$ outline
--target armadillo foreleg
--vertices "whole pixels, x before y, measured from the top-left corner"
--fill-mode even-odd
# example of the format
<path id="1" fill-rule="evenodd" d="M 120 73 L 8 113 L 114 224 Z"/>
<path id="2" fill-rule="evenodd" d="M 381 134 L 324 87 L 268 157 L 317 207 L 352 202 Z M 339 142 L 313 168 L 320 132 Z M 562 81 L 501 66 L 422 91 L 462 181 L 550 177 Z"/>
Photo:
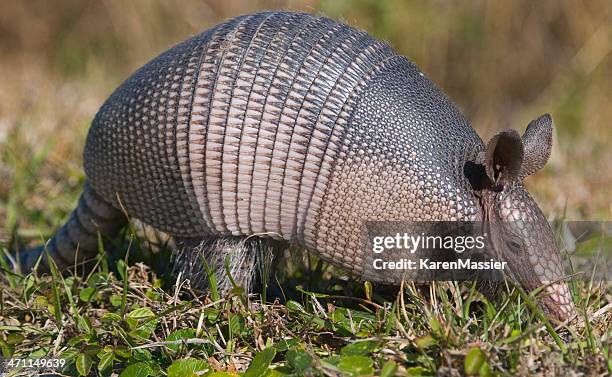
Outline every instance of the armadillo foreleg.
<path id="1" fill-rule="evenodd" d="M 275 241 L 256 237 L 214 237 L 206 239 L 183 239 L 178 242 L 179 247 L 174 256 L 174 270 L 189 280 L 194 287 L 205 289 L 210 288 L 211 279 L 208 274 L 214 274 L 217 290 L 223 296 L 232 289 L 234 284 L 250 292 L 267 271 L 275 251 Z M 227 272 L 231 274 L 231 280 L 228 276 Z"/>

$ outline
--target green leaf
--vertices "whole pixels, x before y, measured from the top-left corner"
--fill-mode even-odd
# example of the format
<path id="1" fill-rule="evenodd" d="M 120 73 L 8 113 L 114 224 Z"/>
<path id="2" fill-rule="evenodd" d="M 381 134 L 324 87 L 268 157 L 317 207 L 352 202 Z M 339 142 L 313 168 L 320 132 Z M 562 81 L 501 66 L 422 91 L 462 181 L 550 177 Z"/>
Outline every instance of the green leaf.
<path id="1" fill-rule="evenodd" d="M 15 345 L 19 344 L 25 340 L 25 337 L 20 333 L 9 333 L 6 337 L 6 343 L 9 345 Z"/>
<path id="2" fill-rule="evenodd" d="M 439 321 L 434 317 L 430 317 L 428 323 L 435 337 L 443 338 L 445 337 L 445 333 L 443 328 Z"/>
<path id="3" fill-rule="evenodd" d="M 89 334 L 93 332 L 93 328 L 89 319 L 83 316 L 78 315 L 77 320 L 77 328 L 82 332 Z"/>
<path id="4" fill-rule="evenodd" d="M 102 321 L 117 323 L 120 323 L 121 321 L 121 316 L 115 313 L 110 312 L 106 312 L 101 318 Z"/>
<path id="5" fill-rule="evenodd" d="M 68 345 L 72 347 L 75 347 L 79 345 L 84 342 L 83 336 L 76 336 L 68 340 Z"/>
<path id="6" fill-rule="evenodd" d="M 132 331 L 128 333 L 132 337 L 139 337 L 144 339 L 148 339 L 156 328 L 158 321 L 154 313 L 148 308 L 137 308 L 128 313 L 126 317 L 125 322 Z"/>
<path id="7" fill-rule="evenodd" d="M 352 343 L 347 345 L 341 349 L 341 354 L 347 356 L 356 356 L 361 355 L 363 356 L 368 355 L 373 352 L 379 346 L 379 342 L 375 341 L 363 341 L 359 342 Z"/>
<path id="8" fill-rule="evenodd" d="M 211 369 L 207 362 L 203 360 L 194 358 L 184 359 L 176 360 L 171 364 L 167 371 L 168 377 L 195 377 L 205 374 L 202 372 L 206 372 Z"/>
<path id="9" fill-rule="evenodd" d="M 79 296 L 80 300 L 86 303 L 90 302 L 90 301 L 93 297 L 96 291 L 94 287 L 88 287 L 83 289 L 79 292 Z"/>
<path id="10" fill-rule="evenodd" d="M 207 377 L 238 377 L 238 374 L 234 373 L 227 372 L 223 371 L 218 371 L 220 372 L 214 372 L 208 375 Z"/>
<path id="11" fill-rule="evenodd" d="M 284 339 L 278 342 L 274 345 L 274 347 L 277 351 L 278 352 L 282 352 L 286 351 L 292 347 L 293 347 L 300 343 L 300 340 L 295 338 L 290 338 L 292 339 Z"/>
<path id="12" fill-rule="evenodd" d="M 150 289 L 146 291 L 145 294 L 147 298 L 153 301 L 157 301 L 161 302 L 162 298 L 162 295 L 159 293 L 153 290 Z"/>
<path id="13" fill-rule="evenodd" d="M 148 308 L 139 308 L 134 310 L 133 310 L 129 313 L 127 315 L 128 318 L 132 318 L 138 320 L 143 320 L 155 317 L 155 314 Z"/>
<path id="14" fill-rule="evenodd" d="M 265 373 L 264 377 L 277 377 L 288 376 L 285 374 L 280 372 L 279 370 L 275 369 L 267 369 L 269 370 Z"/>
<path id="15" fill-rule="evenodd" d="M 245 323 L 243 317 L 239 316 L 232 316 L 230 319 L 229 324 L 230 330 L 232 334 L 241 334 L 244 329 Z"/>
<path id="16" fill-rule="evenodd" d="M 127 317 L 125 318 L 125 322 L 130 330 L 137 328 L 138 324 L 138 320 L 133 318 Z"/>
<path id="17" fill-rule="evenodd" d="M 246 377 L 259 377 L 264 376 L 276 354 L 276 348 L 266 348 L 255 356 L 252 362 L 247 370 L 243 376 Z"/>
<path id="18" fill-rule="evenodd" d="M 296 372 L 301 373 L 310 368 L 312 364 L 312 358 L 310 354 L 303 350 L 293 349 L 288 351 L 285 355 L 285 357 L 288 362 L 293 368 Z"/>
<path id="19" fill-rule="evenodd" d="M 139 363 L 132 364 L 125 368 L 118 377 L 146 377 L 150 376 L 153 372 L 150 366 L 142 362 L 137 362 Z"/>
<path id="20" fill-rule="evenodd" d="M 373 293 L 372 283 L 368 281 L 364 282 L 364 287 L 366 298 L 371 301 L 372 299 L 372 291 Z"/>
<path id="21" fill-rule="evenodd" d="M 49 304 L 49 303 L 46 297 L 42 296 L 36 296 L 33 300 L 33 306 L 38 309 L 42 309 L 46 308 Z"/>
<path id="22" fill-rule="evenodd" d="M 486 358 L 486 356 L 482 350 L 477 347 L 472 347 L 466 356 L 464 363 L 464 370 L 467 375 L 477 375 Z"/>
<path id="23" fill-rule="evenodd" d="M 47 251 L 45 252 L 47 258 L 48 266 L 50 267 L 52 280 L 51 288 L 52 292 L 52 301 L 54 307 L 50 308 L 55 318 L 56 323 L 59 328 L 62 328 L 63 324 L 62 321 L 61 304 L 60 295 L 58 286 L 59 284 L 58 280 L 61 280 L 61 276 L 58 270 L 56 265 Z"/>
<path id="24" fill-rule="evenodd" d="M 332 366 L 337 367 L 340 361 L 341 361 L 341 357 L 337 355 L 334 355 L 321 360 L 321 361 L 323 364 L 327 364 Z"/>
<path id="25" fill-rule="evenodd" d="M 338 364 L 338 368 L 343 372 L 351 376 L 368 376 L 374 373 L 373 365 L 373 361 L 369 357 L 361 356 L 342 356 Z"/>
<path id="26" fill-rule="evenodd" d="M 125 280 L 126 270 L 126 265 L 124 261 L 120 259 L 118 261 L 117 259 L 116 267 L 120 276 L 121 280 Z"/>
<path id="27" fill-rule="evenodd" d="M 109 367 L 111 367 L 114 359 L 112 350 L 111 352 L 106 351 L 99 355 L 100 361 L 98 364 L 98 369 L 99 371 L 103 371 Z"/>
<path id="28" fill-rule="evenodd" d="M 120 346 L 115 349 L 115 354 L 120 357 L 128 359 L 129 358 L 132 356 L 132 352 L 130 348 L 124 346 Z"/>
<path id="29" fill-rule="evenodd" d="M 109 300 L 112 306 L 117 307 L 118 307 L 121 305 L 122 301 L 122 297 L 118 295 L 114 294 L 112 294 L 109 298 Z"/>
<path id="30" fill-rule="evenodd" d="M 93 274 L 92 274 L 88 280 L 87 281 L 88 284 L 93 287 L 94 286 L 98 284 L 106 283 L 108 279 L 108 274 L 103 272 L 97 272 Z"/>
<path id="31" fill-rule="evenodd" d="M 102 347 L 96 344 L 88 344 L 82 349 L 82 353 L 86 354 L 90 356 L 93 356 L 99 353 L 102 349 Z"/>
<path id="32" fill-rule="evenodd" d="M 411 367 L 406 369 L 406 372 L 408 376 L 433 376 L 433 373 L 432 373 L 427 369 L 420 366 L 415 366 L 417 367 Z"/>
<path id="33" fill-rule="evenodd" d="M 490 365 L 485 361 L 479 369 L 479 371 L 478 373 L 480 377 L 490 377 L 493 375 L 491 371 Z"/>
<path id="34" fill-rule="evenodd" d="M 202 260 L 202 266 L 204 269 L 208 282 L 208 287 L 209 287 L 212 299 L 215 302 L 220 300 L 220 296 L 218 290 L 218 283 L 216 277 L 216 273 L 215 269 L 208 264 L 206 260 Z"/>
<path id="35" fill-rule="evenodd" d="M 286 306 L 289 310 L 301 312 L 305 312 L 305 310 L 303 306 L 298 302 L 293 300 L 289 300 L 286 304 Z"/>
<path id="36" fill-rule="evenodd" d="M 24 290 L 23 290 L 26 300 L 30 300 L 30 295 L 32 291 L 36 284 L 36 281 L 33 275 L 28 275 L 22 284 L 24 285 Z"/>
<path id="37" fill-rule="evenodd" d="M 76 349 L 69 349 L 64 351 L 60 354 L 60 358 L 64 359 L 67 361 L 71 361 L 76 358 L 79 354 L 79 351 Z"/>
<path id="38" fill-rule="evenodd" d="M 396 362 L 389 360 L 383 366 L 380 373 L 380 377 L 390 377 L 394 375 L 397 371 L 398 367 Z"/>
<path id="39" fill-rule="evenodd" d="M 2 337 L 0 337 L 0 347 L 1 353 L 4 358 L 9 358 L 14 352 L 14 346 L 11 346 L 2 339 Z"/>
<path id="40" fill-rule="evenodd" d="M 432 337 L 432 336 L 428 334 L 421 337 L 415 340 L 415 344 L 421 349 L 425 349 L 437 344 L 437 340 Z"/>
<path id="41" fill-rule="evenodd" d="M 80 376 L 85 376 L 89 375 L 93 361 L 90 356 L 84 353 L 82 353 L 77 356 L 76 363 L 76 368 Z"/>
<path id="42" fill-rule="evenodd" d="M 152 334 L 157 326 L 158 322 L 158 320 L 148 320 L 150 321 L 146 321 L 141 325 L 136 328 L 132 331 L 129 332 L 129 335 L 133 337 L 139 337 L 144 339 L 148 339 Z"/>
<path id="43" fill-rule="evenodd" d="M 180 329 L 176 330 L 171 333 L 166 337 L 166 341 L 173 341 L 191 339 L 196 337 L 195 330 L 191 328 L 186 328 L 184 329 Z M 167 348 L 177 353 L 182 347 L 183 349 L 183 344 L 167 344 Z"/>
<path id="44" fill-rule="evenodd" d="M 301 285 L 297 285 L 299 286 L 296 286 L 296 290 L 300 292 L 315 298 L 328 298 L 329 296 L 328 294 L 313 292 L 308 291 L 304 290 L 302 286 Z"/>
<path id="45" fill-rule="evenodd" d="M 153 356 L 149 350 L 145 349 L 134 349 L 133 352 L 133 356 L 135 360 L 140 360 L 149 362 L 153 360 Z"/>

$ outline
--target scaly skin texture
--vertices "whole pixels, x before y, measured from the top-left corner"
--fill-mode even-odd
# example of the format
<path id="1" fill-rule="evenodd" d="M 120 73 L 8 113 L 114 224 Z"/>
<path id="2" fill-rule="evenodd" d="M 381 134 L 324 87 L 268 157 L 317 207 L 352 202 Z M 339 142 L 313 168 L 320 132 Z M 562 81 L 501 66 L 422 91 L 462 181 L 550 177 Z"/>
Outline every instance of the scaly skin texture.
<path id="1" fill-rule="evenodd" d="M 520 180 L 539 169 L 548 156 L 536 145 L 548 123 L 534 126 L 525 146 L 529 166 L 520 171 L 524 153 L 521 141 L 505 137 L 487 147 L 454 105 L 410 60 L 397 54 L 385 43 L 375 40 L 366 33 L 326 18 L 294 13 L 270 12 L 234 18 L 171 48 L 137 71 L 109 97 L 94 119 L 85 147 L 84 165 L 88 183 L 85 194 L 102 199 L 115 219 L 121 211 L 181 240 L 179 244 L 223 250 L 237 248 L 248 254 L 255 244 L 239 244 L 244 237 L 254 235 L 295 243 L 358 275 L 364 272 L 365 250 L 359 247 L 365 221 L 474 220 L 486 218 L 479 192 Z M 93 252 L 91 235 L 72 230 L 68 240 L 55 238 L 49 251 L 62 250 L 61 263 L 69 265 L 69 251 L 79 244 L 85 257 Z M 59 233 L 99 223 L 105 213 L 89 212 L 87 217 L 69 221 Z M 498 171 L 493 161 L 511 161 L 501 152 L 515 149 L 520 156 L 511 169 Z M 467 161 L 482 167 L 477 189 L 464 171 Z M 235 262 L 236 271 L 252 271 L 253 259 L 247 256 Z M 568 292 L 559 287 L 557 304 L 571 306 Z M 99 228 L 104 237 L 113 237 L 117 228 Z M 206 240 L 225 239 L 221 242 L 196 242 Z M 560 268 L 560 261 L 555 259 L 553 269 Z"/>

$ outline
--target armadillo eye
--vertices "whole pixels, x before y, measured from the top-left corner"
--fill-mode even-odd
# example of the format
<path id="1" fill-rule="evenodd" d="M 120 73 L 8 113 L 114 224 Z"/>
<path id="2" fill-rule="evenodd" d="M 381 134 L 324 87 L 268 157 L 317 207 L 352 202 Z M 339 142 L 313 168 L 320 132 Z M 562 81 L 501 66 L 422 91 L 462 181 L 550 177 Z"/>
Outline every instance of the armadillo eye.
<path id="1" fill-rule="evenodd" d="M 518 242 L 511 240 L 510 240 L 506 242 L 506 245 L 513 251 L 520 251 L 521 247 L 521 246 Z"/>

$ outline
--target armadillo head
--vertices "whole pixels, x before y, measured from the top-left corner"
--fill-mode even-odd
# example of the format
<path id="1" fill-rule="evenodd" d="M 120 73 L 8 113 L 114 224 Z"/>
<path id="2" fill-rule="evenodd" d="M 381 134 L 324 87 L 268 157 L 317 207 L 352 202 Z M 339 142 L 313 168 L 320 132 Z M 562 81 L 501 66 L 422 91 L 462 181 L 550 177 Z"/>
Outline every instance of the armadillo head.
<path id="1" fill-rule="evenodd" d="M 550 315 L 560 320 L 568 319 L 576 312 L 567 284 L 563 281 L 564 271 L 560 256 L 551 227 L 536 203 L 523 186 L 523 180 L 543 167 L 550 156 L 553 130 L 551 117 L 545 114 L 531 122 L 522 138 L 513 130 L 503 131 L 492 137 L 479 157 L 479 165 L 481 169 L 479 187 L 477 195 L 481 204 L 482 216 L 488 231 L 493 253 L 503 260 L 508 262 L 507 274 L 529 291 L 544 287 L 537 300 L 541 307 Z"/>

